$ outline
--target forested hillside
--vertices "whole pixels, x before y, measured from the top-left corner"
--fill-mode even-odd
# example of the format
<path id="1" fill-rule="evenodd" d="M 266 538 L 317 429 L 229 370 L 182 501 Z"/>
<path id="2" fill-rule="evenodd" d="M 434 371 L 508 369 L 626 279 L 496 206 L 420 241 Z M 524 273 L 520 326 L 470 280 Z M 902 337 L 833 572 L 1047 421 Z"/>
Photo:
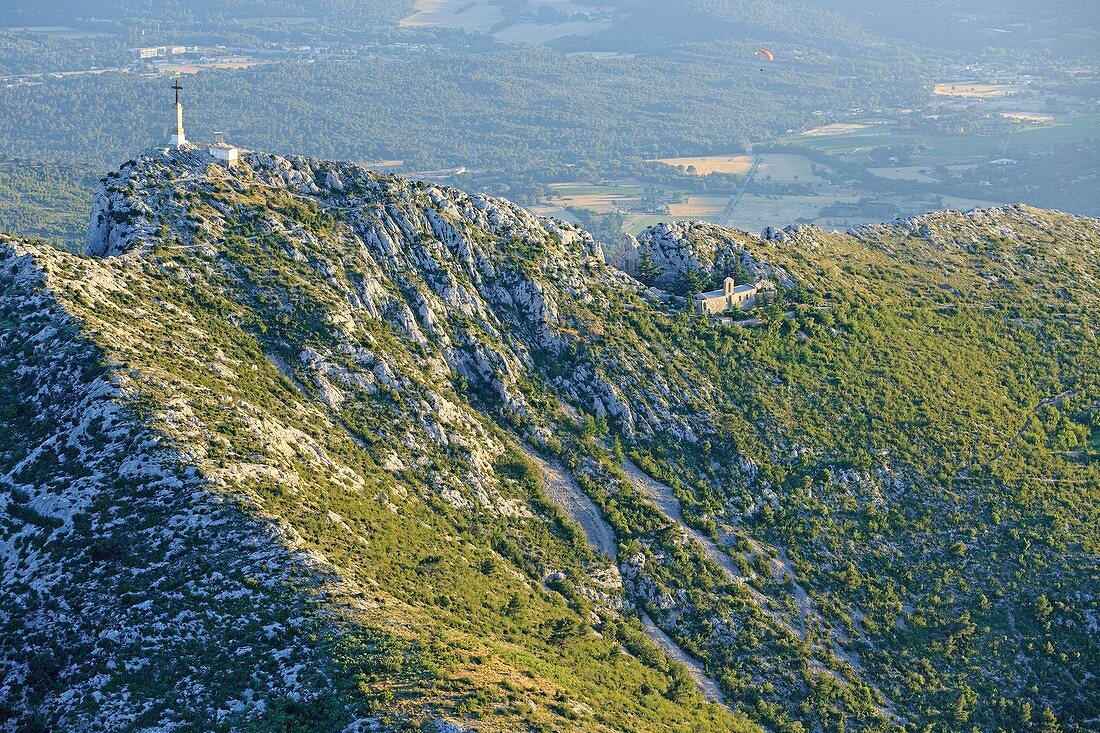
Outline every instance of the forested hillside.
<path id="1" fill-rule="evenodd" d="M 265 66 L 243 71 L 213 71 L 185 80 L 188 128 L 195 140 L 211 139 L 214 130 L 225 130 L 239 145 L 367 161 L 398 158 L 415 167 L 472 166 L 579 174 L 568 166 L 610 169 L 624 161 L 747 145 L 750 140 L 812 121 L 805 98 L 840 109 L 855 105 L 900 105 L 917 99 L 919 79 L 873 93 L 830 68 L 833 58 L 810 59 L 797 70 L 781 70 L 764 81 L 753 66 L 730 69 L 716 63 L 671 62 L 661 58 L 593 61 L 535 48 L 493 50 L 457 58 L 442 51 L 363 55 L 360 59 Z M 73 77 L 30 88 L 0 89 L 0 151 L 52 160 L 73 156 L 117 166 L 132 151 L 161 142 L 171 121 L 171 98 L 165 80 L 110 75 Z M 880 61 L 856 63 L 868 73 L 885 73 Z M 784 83 L 782 88 L 765 94 L 778 75 Z"/>

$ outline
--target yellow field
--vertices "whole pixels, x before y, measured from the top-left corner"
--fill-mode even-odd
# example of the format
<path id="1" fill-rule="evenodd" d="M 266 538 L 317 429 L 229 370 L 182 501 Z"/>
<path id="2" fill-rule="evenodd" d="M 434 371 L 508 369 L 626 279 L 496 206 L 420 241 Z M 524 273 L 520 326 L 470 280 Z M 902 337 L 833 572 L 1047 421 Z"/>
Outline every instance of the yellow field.
<path id="1" fill-rule="evenodd" d="M 1054 122 L 1055 118 L 1050 115 L 1020 112 L 1006 112 L 1001 114 L 1001 117 L 1015 121 L 1039 124 Z"/>
<path id="2" fill-rule="evenodd" d="M 627 185 L 604 185 L 579 182 L 551 183 L 549 188 L 555 193 L 540 203 L 553 207 L 575 207 L 587 209 L 600 213 L 606 213 L 627 208 L 641 200 L 643 189 L 637 186 Z"/>
<path id="3" fill-rule="evenodd" d="M 586 209 L 599 213 L 606 213 L 621 209 L 640 200 L 640 196 L 634 196 L 612 193 L 587 193 L 585 194 L 567 194 L 554 197 L 545 202 L 549 205 L 562 208 L 574 207 Z"/>
<path id="4" fill-rule="evenodd" d="M 683 203 L 675 204 L 669 204 L 668 208 L 670 216 L 678 217 L 715 218 L 721 215 L 730 201 L 731 196 L 702 196 L 688 196 Z"/>
<path id="5" fill-rule="evenodd" d="M 869 127 L 869 124 L 859 123 L 835 123 L 812 129 L 803 133 L 802 136 L 813 137 L 818 137 L 845 134 L 858 131 Z"/>
<path id="6" fill-rule="evenodd" d="M 685 169 L 694 165 L 693 174 L 701 176 L 716 173 L 745 175 L 752 169 L 754 158 L 749 155 L 717 155 L 709 156 L 667 158 L 653 161 L 676 167 L 681 166 Z M 761 164 L 756 176 L 758 180 L 767 180 L 781 182 L 816 180 L 817 176 L 811 169 L 811 161 L 803 156 L 792 154 L 768 154 L 761 157 Z"/>
<path id="7" fill-rule="evenodd" d="M 752 156 L 744 155 L 715 155 L 709 156 L 671 158 L 659 159 L 651 162 L 657 162 L 672 166 L 682 166 L 686 169 L 690 166 L 695 166 L 695 175 L 706 175 L 712 173 L 744 174 L 750 172 L 754 160 Z"/>
<path id="8" fill-rule="evenodd" d="M 958 83 L 946 83 L 936 84 L 934 91 L 936 95 L 983 99 L 993 99 L 1008 96 L 1020 91 L 1018 87 L 1000 84 L 987 84 L 964 82 Z"/>
<path id="9" fill-rule="evenodd" d="M 627 204 L 639 201 L 641 197 L 632 197 L 610 194 L 603 195 L 592 194 L 588 195 L 564 196 L 553 199 L 552 203 L 564 208 L 573 207 L 588 209 L 600 213 L 606 213 L 617 210 Z"/>
<path id="10" fill-rule="evenodd" d="M 503 13 L 500 6 L 483 3 L 472 4 L 467 0 L 417 0 L 414 6 L 416 13 L 400 21 L 402 27 L 435 27 L 458 28 L 468 31 L 486 32 L 503 19 Z"/>

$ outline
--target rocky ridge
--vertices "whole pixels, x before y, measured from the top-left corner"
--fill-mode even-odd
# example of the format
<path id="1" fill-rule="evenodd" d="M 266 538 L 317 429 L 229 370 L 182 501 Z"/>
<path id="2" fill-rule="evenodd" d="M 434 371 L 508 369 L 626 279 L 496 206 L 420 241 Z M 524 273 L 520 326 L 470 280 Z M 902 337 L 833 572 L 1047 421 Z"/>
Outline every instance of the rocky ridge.
<path id="1" fill-rule="evenodd" d="M 96 198 L 86 258 L 13 242 L 4 268 L 39 273 L 57 311 L 117 386 L 107 402 L 140 417 L 132 428 L 172 451 L 160 461 L 187 480 L 138 480 L 125 491 L 148 492 L 167 507 L 183 492 L 205 507 L 239 506 L 207 557 L 187 557 L 200 570 L 250 535 L 286 572 L 223 561 L 271 591 L 271 615 L 302 607 L 342 608 L 339 623 L 321 613 L 291 613 L 356 645 L 357 667 L 334 663 L 330 645 L 309 643 L 297 667 L 329 679 L 358 678 L 340 697 L 345 724 L 391 726 L 461 714 L 478 731 L 575 722 L 585 729 L 628 729 L 673 720 L 722 730 L 750 724 L 700 700 L 685 672 L 638 638 L 648 616 L 662 629 L 650 635 L 699 661 L 696 676 L 711 697 L 719 686 L 728 707 L 774 729 L 831 728 L 839 719 L 855 730 L 897 730 L 943 703 L 905 689 L 892 649 L 911 649 L 920 587 L 886 585 L 881 609 L 859 583 L 893 576 L 896 558 L 929 552 L 920 536 L 898 531 L 873 552 L 861 552 L 862 515 L 914 496 L 920 511 L 946 516 L 950 504 L 889 432 L 867 434 L 874 451 L 847 444 L 836 428 L 874 406 L 834 398 L 828 380 L 859 380 L 897 366 L 856 351 L 876 339 L 883 354 L 894 332 L 849 340 L 868 312 L 912 328 L 911 309 L 952 297 L 952 308 L 970 307 L 976 285 L 1022 294 L 1044 275 L 1084 285 L 1063 296 L 1065 312 L 1086 313 L 1097 304 L 1080 242 L 1100 239 L 1098 223 L 1023 209 L 941 215 L 838 235 L 798 227 L 756 238 L 701 224 L 655 227 L 637 238 L 666 279 L 693 268 L 717 278 L 738 270 L 802 290 L 786 316 L 739 336 L 678 312 L 651 289 L 609 264 L 588 234 L 570 224 L 538 218 L 507 202 L 367 171 L 354 165 L 252 153 L 229 171 L 190 151 L 151 151 L 109 176 Z M 125 685 L 98 690 L 87 669 L 59 661 L 44 687 L 27 686 L 29 663 L 9 651 L 8 708 L 57 721 L 65 689 L 127 709 Z M 272 696 L 295 702 L 316 688 L 256 681 L 246 703 L 227 708 L 197 691 L 201 719 L 270 720 Z M 552 665 L 619 675 L 617 685 L 592 688 L 518 663 L 512 643 Z M 1095 398 L 1086 363 L 1066 351 L 1068 395 L 1064 413 L 1074 420 Z M 906 335 L 904 349 L 931 348 L 930 361 L 971 345 L 971 333 L 936 319 L 919 333 L 948 333 L 927 348 Z M 1089 591 L 1063 619 L 1059 639 L 1079 639 L 1096 599 Z M 922 450 L 964 451 L 938 429 L 910 429 L 904 439 Z M 822 382 L 784 366 L 788 349 L 802 361 L 834 360 Z M 13 277 L 11 309 L 34 312 L 32 276 Z M 1037 671 L 1016 678 L 1000 669 L 1014 695 L 1052 682 Z M 587 519 L 604 514 L 592 551 L 568 518 Z M 12 360 L 23 359 L 33 328 L 9 326 Z M 847 516 L 823 536 L 791 536 L 791 528 Z M 1072 679 L 1097 651 L 1086 643 L 1058 674 Z M 953 692 L 975 682 L 964 663 L 938 684 Z M 403 662 L 370 663 L 383 631 Z M 997 442 L 977 417 L 963 426 L 983 450 Z M 981 381 L 993 408 L 1011 411 L 1014 398 Z M 1093 703 L 1088 694 L 1058 713 L 1080 721 Z M 31 504 L 49 525 L 62 515 L 36 494 Z M 555 484 L 566 487 L 561 510 L 545 500 Z M 257 641 L 248 652 L 266 660 L 277 652 Z M 936 469 L 974 477 L 967 463 Z M 36 534 L 34 520 L 19 520 L 19 533 Z M 173 710 L 147 712 L 166 726 Z M 1038 334 L 1026 321 L 1014 340 Z M 24 458 L 5 454 L 6 471 Z M 985 574 L 967 581 L 991 589 Z M 280 702 L 279 716 L 301 712 Z"/>

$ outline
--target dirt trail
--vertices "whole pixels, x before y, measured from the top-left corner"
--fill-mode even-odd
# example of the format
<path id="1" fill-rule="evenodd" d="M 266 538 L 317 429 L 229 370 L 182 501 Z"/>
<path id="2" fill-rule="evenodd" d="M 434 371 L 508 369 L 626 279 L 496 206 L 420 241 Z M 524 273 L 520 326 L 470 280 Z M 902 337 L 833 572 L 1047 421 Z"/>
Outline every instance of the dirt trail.
<path id="1" fill-rule="evenodd" d="M 524 451 L 527 457 L 538 465 L 543 477 L 543 488 L 548 498 L 583 528 L 589 545 L 617 562 L 617 540 L 613 529 L 604 518 L 601 511 L 585 493 L 568 472 L 560 466 L 547 461 L 524 446 Z"/>
<path id="2" fill-rule="evenodd" d="M 706 557 L 718 565 L 735 581 L 744 582 L 745 578 L 730 556 L 726 553 L 709 537 L 686 523 L 680 505 L 671 488 L 650 477 L 628 459 L 624 459 L 622 467 L 630 481 L 651 499 L 664 514 L 681 526 L 684 531 L 701 546 Z"/>
<path id="3" fill-rule="evenodd" d="M 732 581 L 740 583 L 751 592 L 761 609 L 777 623 L 802 640 L 806 638 L 808 629 L 807 619 L 812 612 L 812 602 L 807 592 L 797 581 L 791 562 L 783 550 L 773 562 L 774 571 L 790 577 L 795 604 L 799 610 L 799 620 L 801 629 L 797 630 L 777 612 L 769 610 L 769 599 L 750 585 L 730 556 L 719 547 L 713 540 L 685 522 L 679 501 L 670 487 L 649 476 L 628 459 L 624 459 L 622 467 L 629 480 L 652 500 L 663 513 L 681 526 L 686 533 L 700 544 L 706 557 L 722 568 Z M 859 674 L 864 676 L 864 671 L 858 660 L 847 652 L 833 639 L 831 645 L 833 653 Z M 876 708 L 883 714 L 892 717 L 894 708 L 890 699 L 882 693 L 874 683 L 870 683 L 886 702 L 886 709 L 876 704 Z M 830 672 L 842 685 L 847 683 L 836 670 L 827 670 L 819 664 L 820 670 Z M 764 548 L 753 541 L 753 551 L 764 555 Z"/>
<path id="4" fill-rule="evenodd" d="M 702 664 L 680 647 L 677 643 L 655 624 L 645 612 L 639 610 L 639 616 L 648 637 L 659 645 L 675 660 L 684 664 L 706 699 L 716 702 L 725 703 L 724 696 L 716 680 L 708 676 Z"/>
<path id="5" fill-rule="evenodd" d="M 617 542 L 615 533 L 598 508 L 563 467 L 546 460 L 523 445 L 524 452 L 529 459 L 538 465 L 543 477 L 543 489 L 547 497 L 582 527 L 590 546 L 617 561 Z M 723 703 L 724 699 L 717 681 L 707 675 L 703 665 L 682 648 L 664 632 L 643 611 L 638 612 L 647 636 L 664 650 L 671 658 L 684 664 L 705 698 L 711 701 Z"/>
<path id="6" fill-rule="evenodd" d="M 770 610 L 770 599 L 748 583 L 748 579 L 729 555 L 718 546 L 717 542 L 685 522 L 680 503 L 671 488 L 648 475 L 628 459 L 624 459 L 622 467 L 629 480 L 652 500 L 664 514 L 679 525 L 685 533 L 700 545 L 706 557 L 720 567 L 731 581 L 737 583 L 750 592 L 760 608 L 777 623 L 799 638 L 805 638 L 805 629 L 800 634 L 780 613 Z M 802 603 L 808 603 L 808 598 L 796 599 Z"/>

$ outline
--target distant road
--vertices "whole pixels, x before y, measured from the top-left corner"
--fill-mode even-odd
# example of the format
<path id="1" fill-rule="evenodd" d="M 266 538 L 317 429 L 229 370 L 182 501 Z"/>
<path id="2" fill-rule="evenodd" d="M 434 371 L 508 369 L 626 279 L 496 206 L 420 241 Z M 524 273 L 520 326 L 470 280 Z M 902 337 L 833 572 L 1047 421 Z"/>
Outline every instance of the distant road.
<path id="1" fill-rule="evenodd" d="M 736 194 L 727 205 L 718 219 L 719 226 L 729 226 L 736 208 L 740 202 L 744 194 L 756 175 L 761 164 L 761 156 L 758 154 L 754 154 L 754 162 L 752 167 L 747 174 L 744 182 Z"/>
<path id="2" fill-rule="evenodd" d="M 79 70 L 35 72 L 4 76 L 0 76 L 0 84 L 7 84 L 51 78 L 60 78 L 85 75 L 98 75 L 115 72 L 142 74 L 154 73 L 158 75 L 167 75 L 190 74 L 209 69 L 221 69 L 238 70 L 253 67 L 272 62 L 264 61 L 240 62 L 181 63 L 175 65 L 160 67 L 150 70 L 144 69 L 138 66 L 114 67 Z"/>
<path id="3" fill-rule="evenodd" d="M 99 68 L 83 70 L 58 71 L 38 72 L 5 76 L 0 77 L 0 83 L 36 79 L 46 77 L 64 77 L 91 74 L 96 75 L 111 72 L 119 72 L 125 69 L 122 67 L 112 67 L 108 68 Z"/>

